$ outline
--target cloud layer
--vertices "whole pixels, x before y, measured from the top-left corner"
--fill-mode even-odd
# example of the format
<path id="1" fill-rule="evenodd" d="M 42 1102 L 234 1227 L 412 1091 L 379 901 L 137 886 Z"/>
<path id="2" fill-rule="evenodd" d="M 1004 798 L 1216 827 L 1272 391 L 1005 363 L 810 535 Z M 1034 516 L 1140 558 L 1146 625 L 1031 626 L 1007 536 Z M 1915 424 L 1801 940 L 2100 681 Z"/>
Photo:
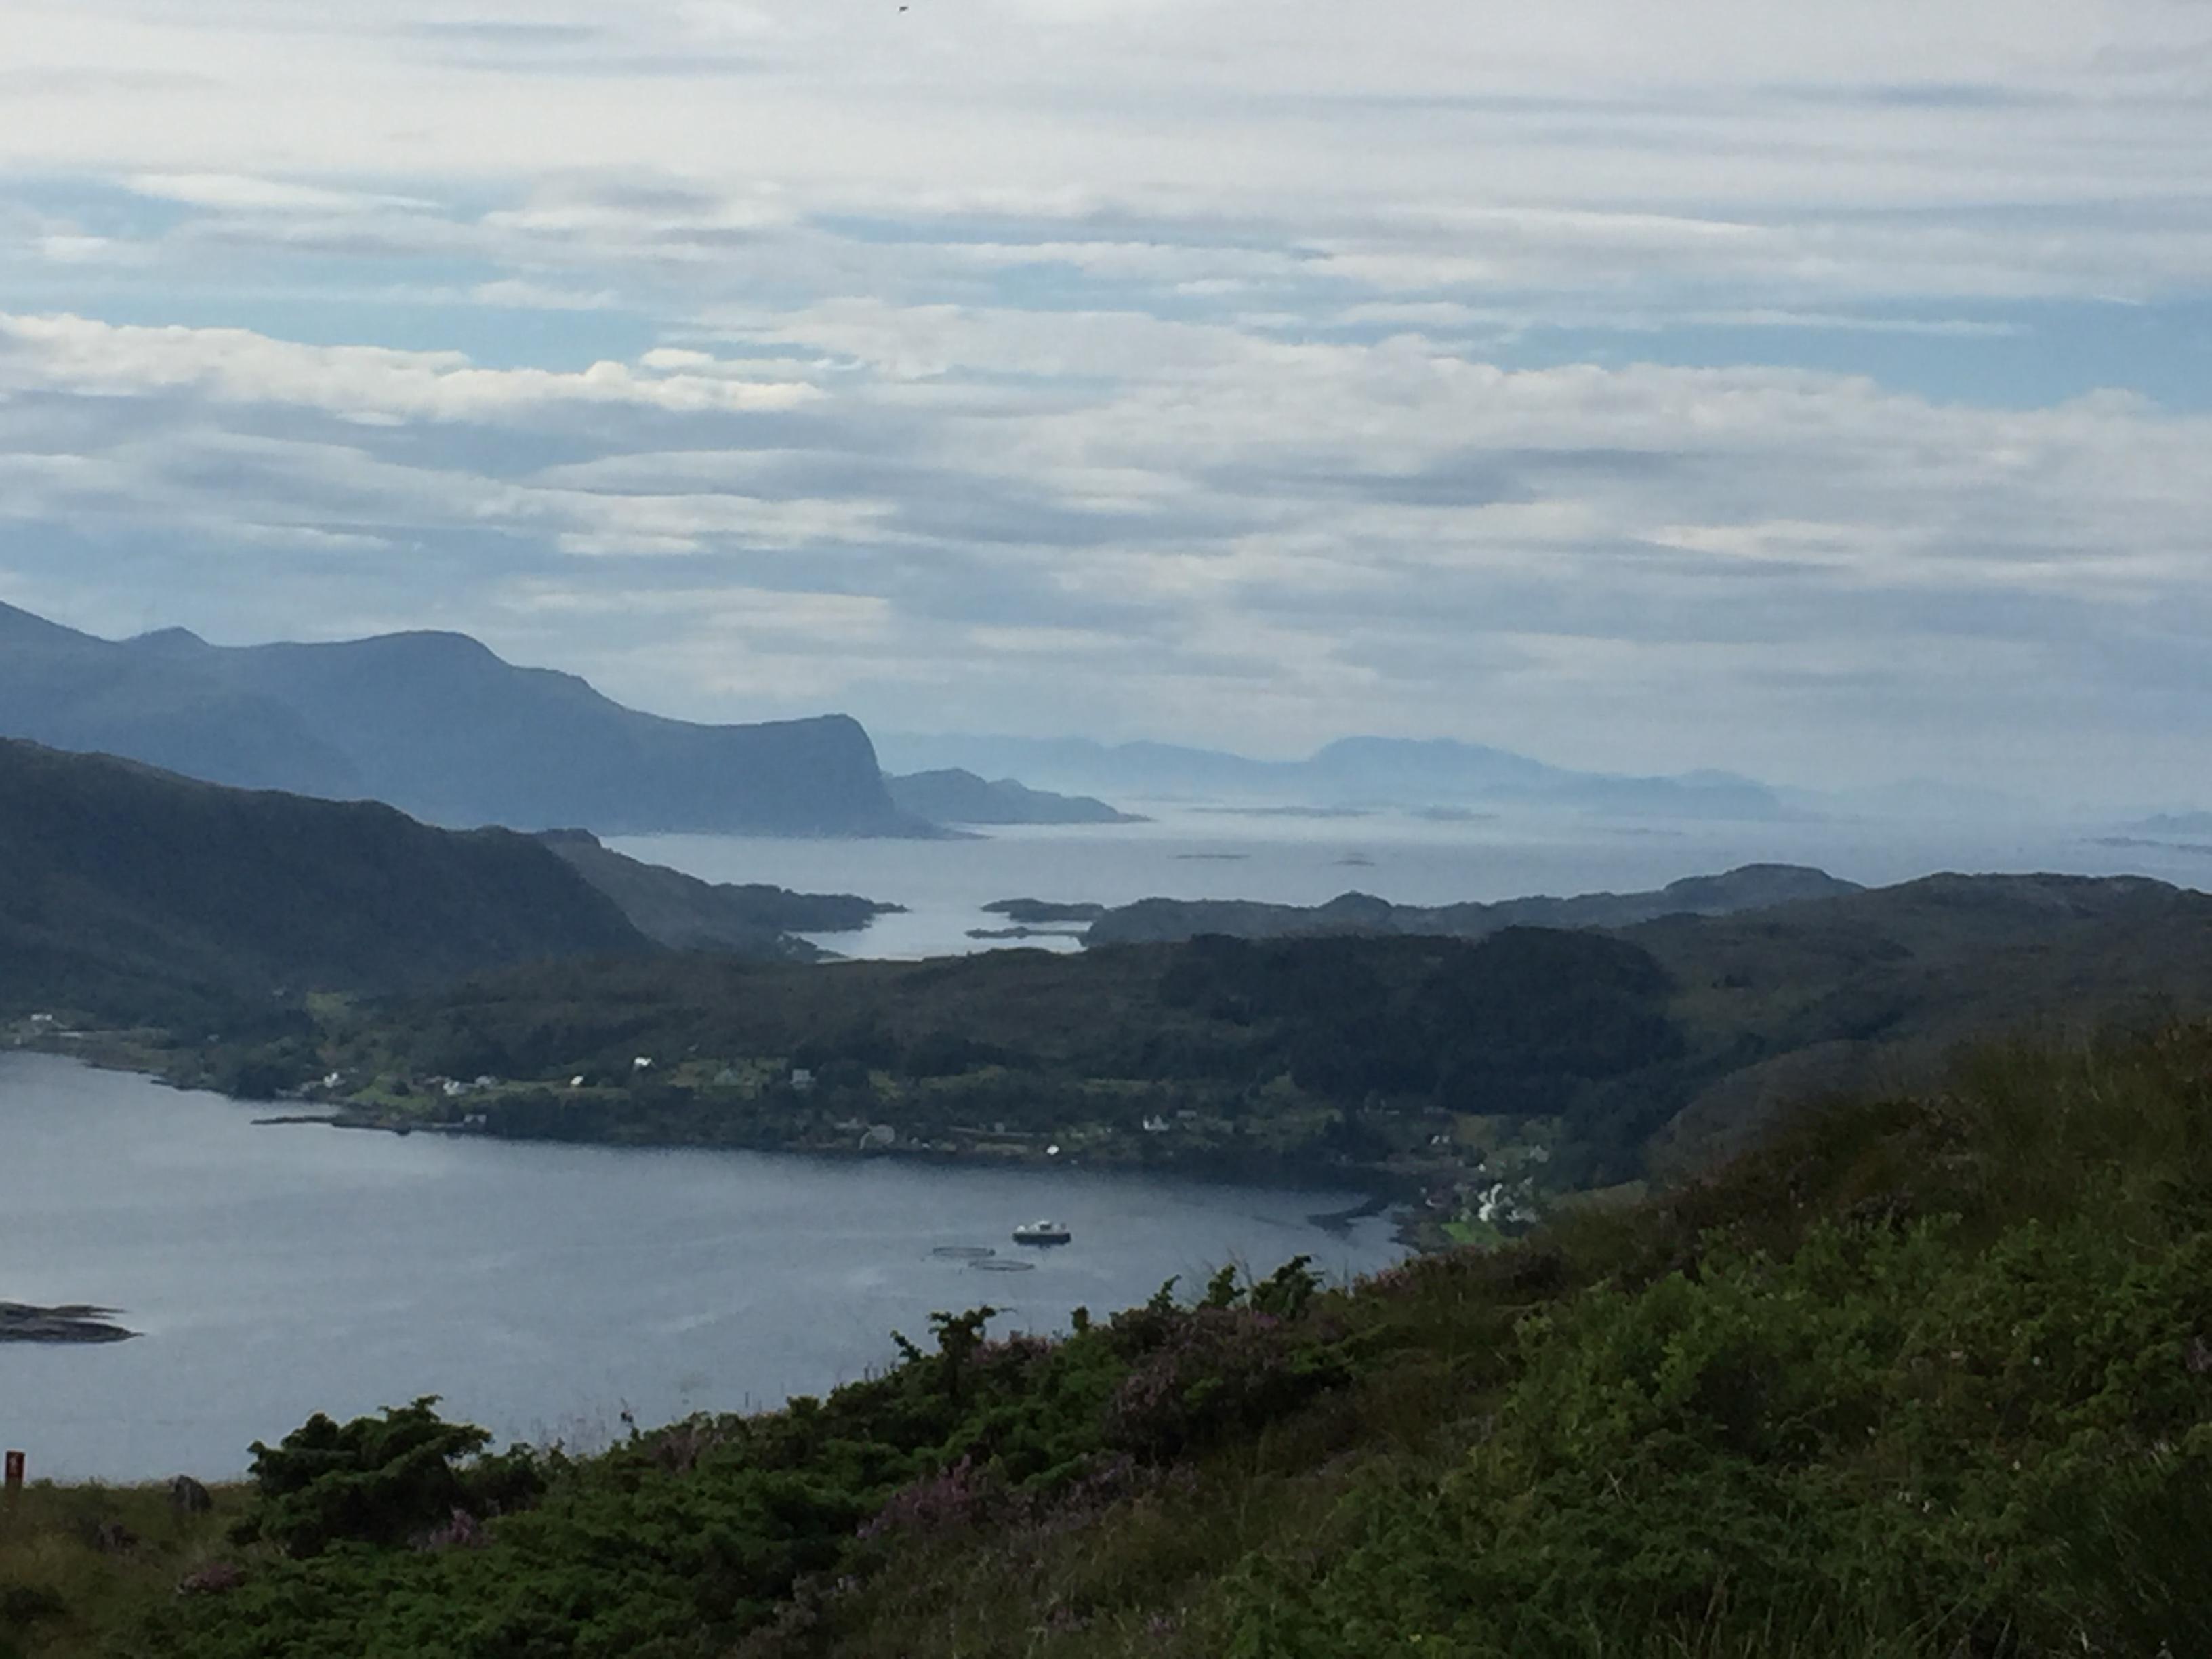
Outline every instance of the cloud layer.
<path id="1" fill-rule="evenodd" d="M 334 21 L 271 3 L 21 5 L 1 106 L 0 595 L 112 633 L 179 620 L 226 639 L 455 625 L 670 712 L 732 718 L 837 705 L 888 726 L 1169 736 L 1282 752 L 1350 730 L 1461 735 L 1635 770 L 1724 763 L 1807 783 L 1942 772 L 2069 792 L 2186 796 L 2171 780 L 2202 763 L 2212 395 L 2211 9 L 2176 0 L 1865 8 L 1813 20 L 1726 0 L 1668 10 L 1586 0 L 1500 15 L 1413 0 L 1373 16 L 1336 6 L 1021 0 L 581 5 L 367 3 Z"/>

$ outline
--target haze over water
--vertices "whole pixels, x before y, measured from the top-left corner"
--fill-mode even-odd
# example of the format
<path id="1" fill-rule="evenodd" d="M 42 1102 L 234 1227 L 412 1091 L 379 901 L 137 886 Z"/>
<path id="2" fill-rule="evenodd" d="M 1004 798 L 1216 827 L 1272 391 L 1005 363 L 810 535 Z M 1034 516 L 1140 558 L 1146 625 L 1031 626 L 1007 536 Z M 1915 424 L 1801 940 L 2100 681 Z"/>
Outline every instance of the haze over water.
<path id="1" fill-rule="evenodd" d="M 1806 863 L 1868 885 L 1886 885 L 1938 872 L 2041 871 L 2088 875 L 2140 874 L 2200 889 L 2212 880 L 2212 849 L 2134 836 L 2135 845 L 2106 845 L 2110 830 L 2035 820 L 1943 823 L 1811 818 L 1762 823 L 1666 823 L 1519 816 L 1438 821 L 1398 812 L 1304 817 L 1274 811 L 1134 804 L 1158 821 L 1126 826 L 992 827 L 978 839 L 928 842 L 668 836 L 611 840 L 622 852 L 720 882 L 766 882 L 807 891 L 850 891 L 909 907 L 907 915 L 881 917 L 866 932 L 815 936 L 824 947 L 848 956 L 910 958 L 1014 944 L 1073 950 L 1072 939 L 973 940 L 969 931 L 1008 926 L 981 906 L 1012 896 L 1121 905 L 1148 896 L 1243 899 L 1310 906 L 1353 889 L 1403 904 L 1435 905 L 1547 894 L 1643 890 L 1754 862 Z"/>
<path id="2" fill-rule="evenodd" d="M 1010 1311 L 994 1328 L 1060 1328 L 1079 1304 L 1102 1314 L 1146 1300 L 1171 1274 L 1190 1289 L 1222 1262 L 1237 1259 L 1263 1273 L 1301 1253 L 1333 1274 L 1374 1271 L 1401 1254 L 1379 1218 L 1325 1231 L 1307 1218 L 1358 1201 L 1347 1194 L 1228 1188 L 1182 1179 L 694 1151 L 647 1152 L 254 1125 L 269 1110 L 40 1055 L 0 1054 L 0 1144 L 9 1150 L 0 1227 L 0 1299 L 115 1305 L 139 1340 L 82 1348 L 0 1344 L 0 1441 L 29 1452 L 33 1478 L 135 1480 L 241 1474 L 252 1440 L 275 1441 L 318 1410 L 341 1418 L 437 1393 L 449 1415 L 484 1424 L 498 1437 L 593 1444 L 621 1432 L 624 1408 L 647 1427 L 695 1412 L 774 1407 L 793 1393 L 819 1393 L 891 1361 L 894 1328 L 927 1342 L 927 1314 L 989 1303 Z M 1009 1241 L 1013 1225 L 1042 1215 L 1073 1226 L 1071 1247 L 1025 1254 Z M 964 1244 L 1034 1262 L 1029 1273 L 987 1273 L 931 1252 Z"/>

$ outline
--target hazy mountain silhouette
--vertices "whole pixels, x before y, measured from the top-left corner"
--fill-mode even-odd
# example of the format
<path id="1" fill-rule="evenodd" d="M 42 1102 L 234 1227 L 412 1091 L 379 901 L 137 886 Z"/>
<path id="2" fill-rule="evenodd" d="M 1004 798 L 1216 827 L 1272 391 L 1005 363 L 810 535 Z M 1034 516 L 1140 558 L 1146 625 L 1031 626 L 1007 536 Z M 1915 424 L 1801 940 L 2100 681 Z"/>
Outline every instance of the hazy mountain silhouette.
<path id="1" fill-rule="evenodd" d="M 975 825 L 1125 823 L 1146 821 L 1091 797 L 1062 794 L 1031 788 L 1011 778 L 988 780 L 963 769 L 947 769 L 901 775 L 886 775 L 885 782 L 896 805 L 908 812 L 937 823 Z"/>
<path id="2" fill-rule="evenodd" d="M 889 764 L 897 770 L 960 768 L 992 775 L 1017 775 L 1031 785 L 1121 798 L 1411 807 L 1508 803 L 1634 816 L 1771 820 L 1787 811 L 1776 793 L 1752 780 L 1725 773 L 1701 772 L 1668 777 L 1628 776 L 1562 769 L 1510 751 L 1447 739 L 1423 740 L 1357 737 L 1334 741 L 1304 761 L 1264 761 L 1223 751 L 1148 742 L 1109 745 L 1086 739 L 899 734 L 880 740 Z"/>
<path id="3" fill-rule="evenodd" d="M 816 835 L 927 834 L 890 801 L 866 732 L 844 715 L 744 726 L 696 725 L 626 709 L 571 674 L 511 665 L 466 635 L 413 632 L 340 643 L 216 647 L 179 629 L 119 642 L 103 641 L 0 605 L 0 732 L 64 748 L 111 752 L 217 782 L 341 798 L 373 797 L 434 823 L 544 829 L 581 824 L 604 833 L 689 831 Z"/>
<path id="4" fill-rule="evenodd" d="M 313 734 L 296 713 L 266 697 L 220 683 L 167 653 L 98 640 L 0 604 L 0 735 L 27 738 L 60 749 L 118 754 L 204 780 L 246 787 L 283 787 L 331 799 L 367 793 L 361 775 L 344 754 Z"/>

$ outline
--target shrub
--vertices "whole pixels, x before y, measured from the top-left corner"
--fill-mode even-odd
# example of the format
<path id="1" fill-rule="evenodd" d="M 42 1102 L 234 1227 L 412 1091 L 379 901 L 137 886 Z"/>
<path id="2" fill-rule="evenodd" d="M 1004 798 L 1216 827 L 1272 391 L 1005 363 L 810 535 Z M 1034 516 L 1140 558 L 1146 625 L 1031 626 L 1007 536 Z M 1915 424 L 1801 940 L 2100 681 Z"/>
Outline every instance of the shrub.
<path id="1" fill-rule="evenodd" d="M 1318 1394 L 1348 1380 L 1350 1368 L 1332 1344 L 1275 1315 L 1243 1308 L 1201 1306 L 1173 1317 L 1163 1339 L 1140 1358 L 1114 1394 L 1107 1415 L 1106 1438 L 1109 1445 L 1156 1460 L 1170 1458 L 1229 1433 L 1254 1427 L 1288 1413 Z"/>
<path id="2" fill-rule="evenodd" d="M 1696 1653 L 1778 1630 L 1860 1628 L 1905 1652 L 2203 1652 L 2206 1615 L 2192 1586 L 2212 1581 L 2212 1540 L 2180 1520 L 2203 1492 L 2212 1444 L 2212 1380 L 2186 1364 L 2191 1336 L 2212 1322 L 2212 1239 L 2193 1238 L 2148 1257 L 2087 1219 L 2063 1227 L 2025 1226 L 1976 1251 L 1943 1223 L 1872 1231 L 1823 1224 L 1788 1259 L 1714 1250 L 1694 1279 L 1677 1273 L 1639 1291 L 1601 1286 L 1523 1327 L 1522 1368 L 1492 1431 L 1443 1480 L 1370 1492 L 1358 1508 L 1364 1540 L 1314 1584 L 1308 1614 L 1319 1651 L 1395 1652 L 1376 1632 L 1429 1632 L 1455 1654 L 1540 1656 L 1607 1653 L 1608 1631 Z M 1273 1580 L 1246 1597 L 1247 1644 L 1267 1637 L 1286 1592 Z"/>
<path id="3" fill-rule="evenodd" d="M 490 1437 L 482 1428 L 444 1422 L 434 1411 L 434 1396 L 340 1425 L 319 1413 L 273 1448 L 256 1442 L 251 1468 L 259 1502 L 246 1525 L 249 1534 L 275 1541 L 294 1556 L 314 1556 L 340 1540 L 392 1546 L 451 1522 L 456 1512 L 489 1513 L 527 1504 L 543 1490 L 543 1480 L 529 1451 L 519 1447 L 499 1457 L 479 1456 Z"/>

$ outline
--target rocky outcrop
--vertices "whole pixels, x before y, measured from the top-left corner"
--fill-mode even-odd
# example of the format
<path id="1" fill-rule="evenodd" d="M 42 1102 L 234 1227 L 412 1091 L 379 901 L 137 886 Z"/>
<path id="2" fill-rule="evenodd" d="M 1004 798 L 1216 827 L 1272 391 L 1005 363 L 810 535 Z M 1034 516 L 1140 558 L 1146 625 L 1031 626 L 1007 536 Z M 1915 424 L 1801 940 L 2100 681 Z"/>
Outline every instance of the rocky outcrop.
<path id="1" fill-rule="evenodd" d="M 129 1340 L 137 1334 L 112 1322 L 118 1310 L 88 1304 L 72 1304 L 48 1307 L 0 1301 L 0 1342 L 31 1342 L 57 1344 L 102 1344 Z"/>

